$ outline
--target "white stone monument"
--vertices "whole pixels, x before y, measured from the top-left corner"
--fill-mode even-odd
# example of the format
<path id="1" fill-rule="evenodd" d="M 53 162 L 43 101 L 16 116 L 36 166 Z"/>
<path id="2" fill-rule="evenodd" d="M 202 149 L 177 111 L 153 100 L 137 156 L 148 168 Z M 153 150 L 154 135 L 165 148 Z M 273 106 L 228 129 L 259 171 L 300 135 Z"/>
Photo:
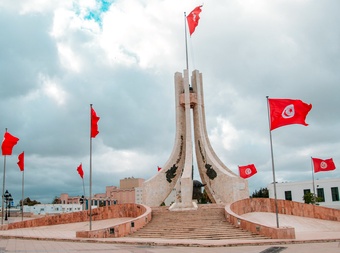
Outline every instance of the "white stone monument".
<path id="1" fill-rule="evenodd" d="M 202 74 L 197 70 L 192 71 L 191 87 L 189 83 L 188 71 L 184 69 L 184 76 L 180 72 L 175 73 L 176 134 L 174 147 L 168 160 L 158 173 L 143 184 L 143 204 L 150 206 L 159 206 L 167 197 L 176 186 L 176 200 L 169 210 L 188 210 L 197 209 L 196 203 L 192 201 L 193 191 L 193 139 L 195 142 L 195 147 L 197 163 L 200 176 L 210 200 L 215 203 L 231 203 L 235 201 L 249 197 L 248 182 L 241 178 L 226 167 L 217 156 L 213 150 L 209 140 L 206 128 L 203 93 Z M 193 109 L 193 121 L 191 121 L 191 109 Z M 191 122 L 193 122 L 194 136 L 192 134 L 192 129 Z"/>

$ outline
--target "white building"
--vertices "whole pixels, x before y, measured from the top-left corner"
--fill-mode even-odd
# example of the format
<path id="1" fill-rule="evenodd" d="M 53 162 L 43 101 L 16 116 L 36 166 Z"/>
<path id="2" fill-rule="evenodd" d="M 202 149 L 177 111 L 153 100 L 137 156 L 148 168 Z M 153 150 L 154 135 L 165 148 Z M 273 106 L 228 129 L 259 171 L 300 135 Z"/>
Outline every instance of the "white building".
<path id="1" fill-rule="evenodd" d="M 340 209 L 339 191 L 340 185 L 340 178 L 332 178 L 330 179 L 321 179 L 313 181 L 293 182 L 276 183 L 277 199 L 290 200 L 304 203 L 303 196 L 307 193 L 314 193 L 323 200 L 318 205 L 333 208 Z M 270 198 L 274 198 L 274 187 L 273 183 L 268 185 L 269 195 Z"/>
<path id="2" fill-rule="evenodd" d="M 38 215 L 53 214 L 66 213 L 82 211 L 82 205 L 80 204 L 39 204 L 32 206 L 24 205 L 24 212 L 26 213 L 33 213 L 34 215 Z"/>
<path id="3" fill-rule="evenodd" d="M 138 204 L 142 204 L 143 188 L 141 187 L 136 187 L 134 188 L 135 190 L 135 203 Z"/>

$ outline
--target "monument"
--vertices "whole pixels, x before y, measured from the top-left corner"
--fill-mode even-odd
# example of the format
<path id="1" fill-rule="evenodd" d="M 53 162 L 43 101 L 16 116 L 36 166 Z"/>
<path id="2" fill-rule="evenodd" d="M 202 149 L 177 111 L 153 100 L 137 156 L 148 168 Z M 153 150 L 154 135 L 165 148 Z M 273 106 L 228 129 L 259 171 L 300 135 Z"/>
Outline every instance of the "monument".
<path id="1" fill-rule="evenodd" d="M 178 72 L 175 73 L 175 95 L 176 117 L 176 130 L 174 147 L 168 160 L 157 174 L 143 183 L 143 204 L 150 206 L 159 206 L 167 197 L 174 188 L 176 188 L 176 202 L 168 209 L 173 210 L 188 210 L 197 209 L 196 203 L 192 200 L 193 194 L 193 139 L 195 144 L 196 157 L 199 174 L 208 196 L 213 203 L 229 203 L 249 197 L 248 182 L 234 173 L 224 165 L 214 152 L 209 140 L 206 128 L 203 93 L 202 74 L 197 70 L 193 70 L 191 78 L 191 86 L 189 82 L 188 70 L 184 70 L 183 74 Z M 193 120 L 191 120 L 191 110 L 193 110 Z M 194 135 L 191 134 L 193 129 Z M 191 125 L 193 121 L 193 128 Z"/>

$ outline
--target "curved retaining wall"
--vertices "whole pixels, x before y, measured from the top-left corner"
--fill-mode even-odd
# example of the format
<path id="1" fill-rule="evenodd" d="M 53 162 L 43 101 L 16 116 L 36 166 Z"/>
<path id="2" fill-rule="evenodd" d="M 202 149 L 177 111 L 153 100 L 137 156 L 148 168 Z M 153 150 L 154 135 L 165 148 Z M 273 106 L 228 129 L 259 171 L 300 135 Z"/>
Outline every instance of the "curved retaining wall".
<path id="1" fill-rule="evenodd" d="M 77 237 L 95 238 L 106 237 L 120 237 L 125 236 L 145 226 L 151 219 L 151 208 L 143 205 L 130 203 L 131 204 L 120 204 L 92 209 L 92 221 L 116 218 L 131 217 L 131 220 L 104 229 L 87 231 L 79 231 L 75 233 Z M 7 224 L 0 226 L 0 230 L 4 230 L 33 227 L 53 225 L 89 221 L 89 210 L 86 211 L 76 212 L 56 215 L 46 216 L 40 218 Z"/>
<path id="2" fill-rule="evenodd" d="M 275 207 L 275 200 L 268 198 L 251 198 L 238 201 L 226 206 L 225 209 L 225 215 L 227 220 L 237 227 L 275 239 L 295 239 L 295 229 L 291 227 L 282 227 L 278 228 L 266 226 L 244 219 L 241 215 L 251 212 L 276 212 Z M 277 200 L 278 210 L 278 214 L 284 214 L 312 218 L 335 221 L 340 221 L 340 210 L 317 206 L 316 205 L 306 204 L 298 202 L 282 200 Z"/>

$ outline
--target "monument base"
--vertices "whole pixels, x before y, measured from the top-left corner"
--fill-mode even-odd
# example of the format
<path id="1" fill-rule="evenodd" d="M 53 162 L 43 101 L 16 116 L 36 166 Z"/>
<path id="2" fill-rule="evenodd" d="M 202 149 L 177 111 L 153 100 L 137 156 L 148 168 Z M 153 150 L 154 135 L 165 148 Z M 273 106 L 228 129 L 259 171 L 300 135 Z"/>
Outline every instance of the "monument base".
<path id="1" fill-rule="evenodd" d="M 191 202 L 191 204 L 187 205 L 189 204 L 179 203 L 174 203 L 169 207 L 169 211 L 182 211 L 193 210 L 197 210 L 198 208 L 197 203 L 195 202 Z"/>

